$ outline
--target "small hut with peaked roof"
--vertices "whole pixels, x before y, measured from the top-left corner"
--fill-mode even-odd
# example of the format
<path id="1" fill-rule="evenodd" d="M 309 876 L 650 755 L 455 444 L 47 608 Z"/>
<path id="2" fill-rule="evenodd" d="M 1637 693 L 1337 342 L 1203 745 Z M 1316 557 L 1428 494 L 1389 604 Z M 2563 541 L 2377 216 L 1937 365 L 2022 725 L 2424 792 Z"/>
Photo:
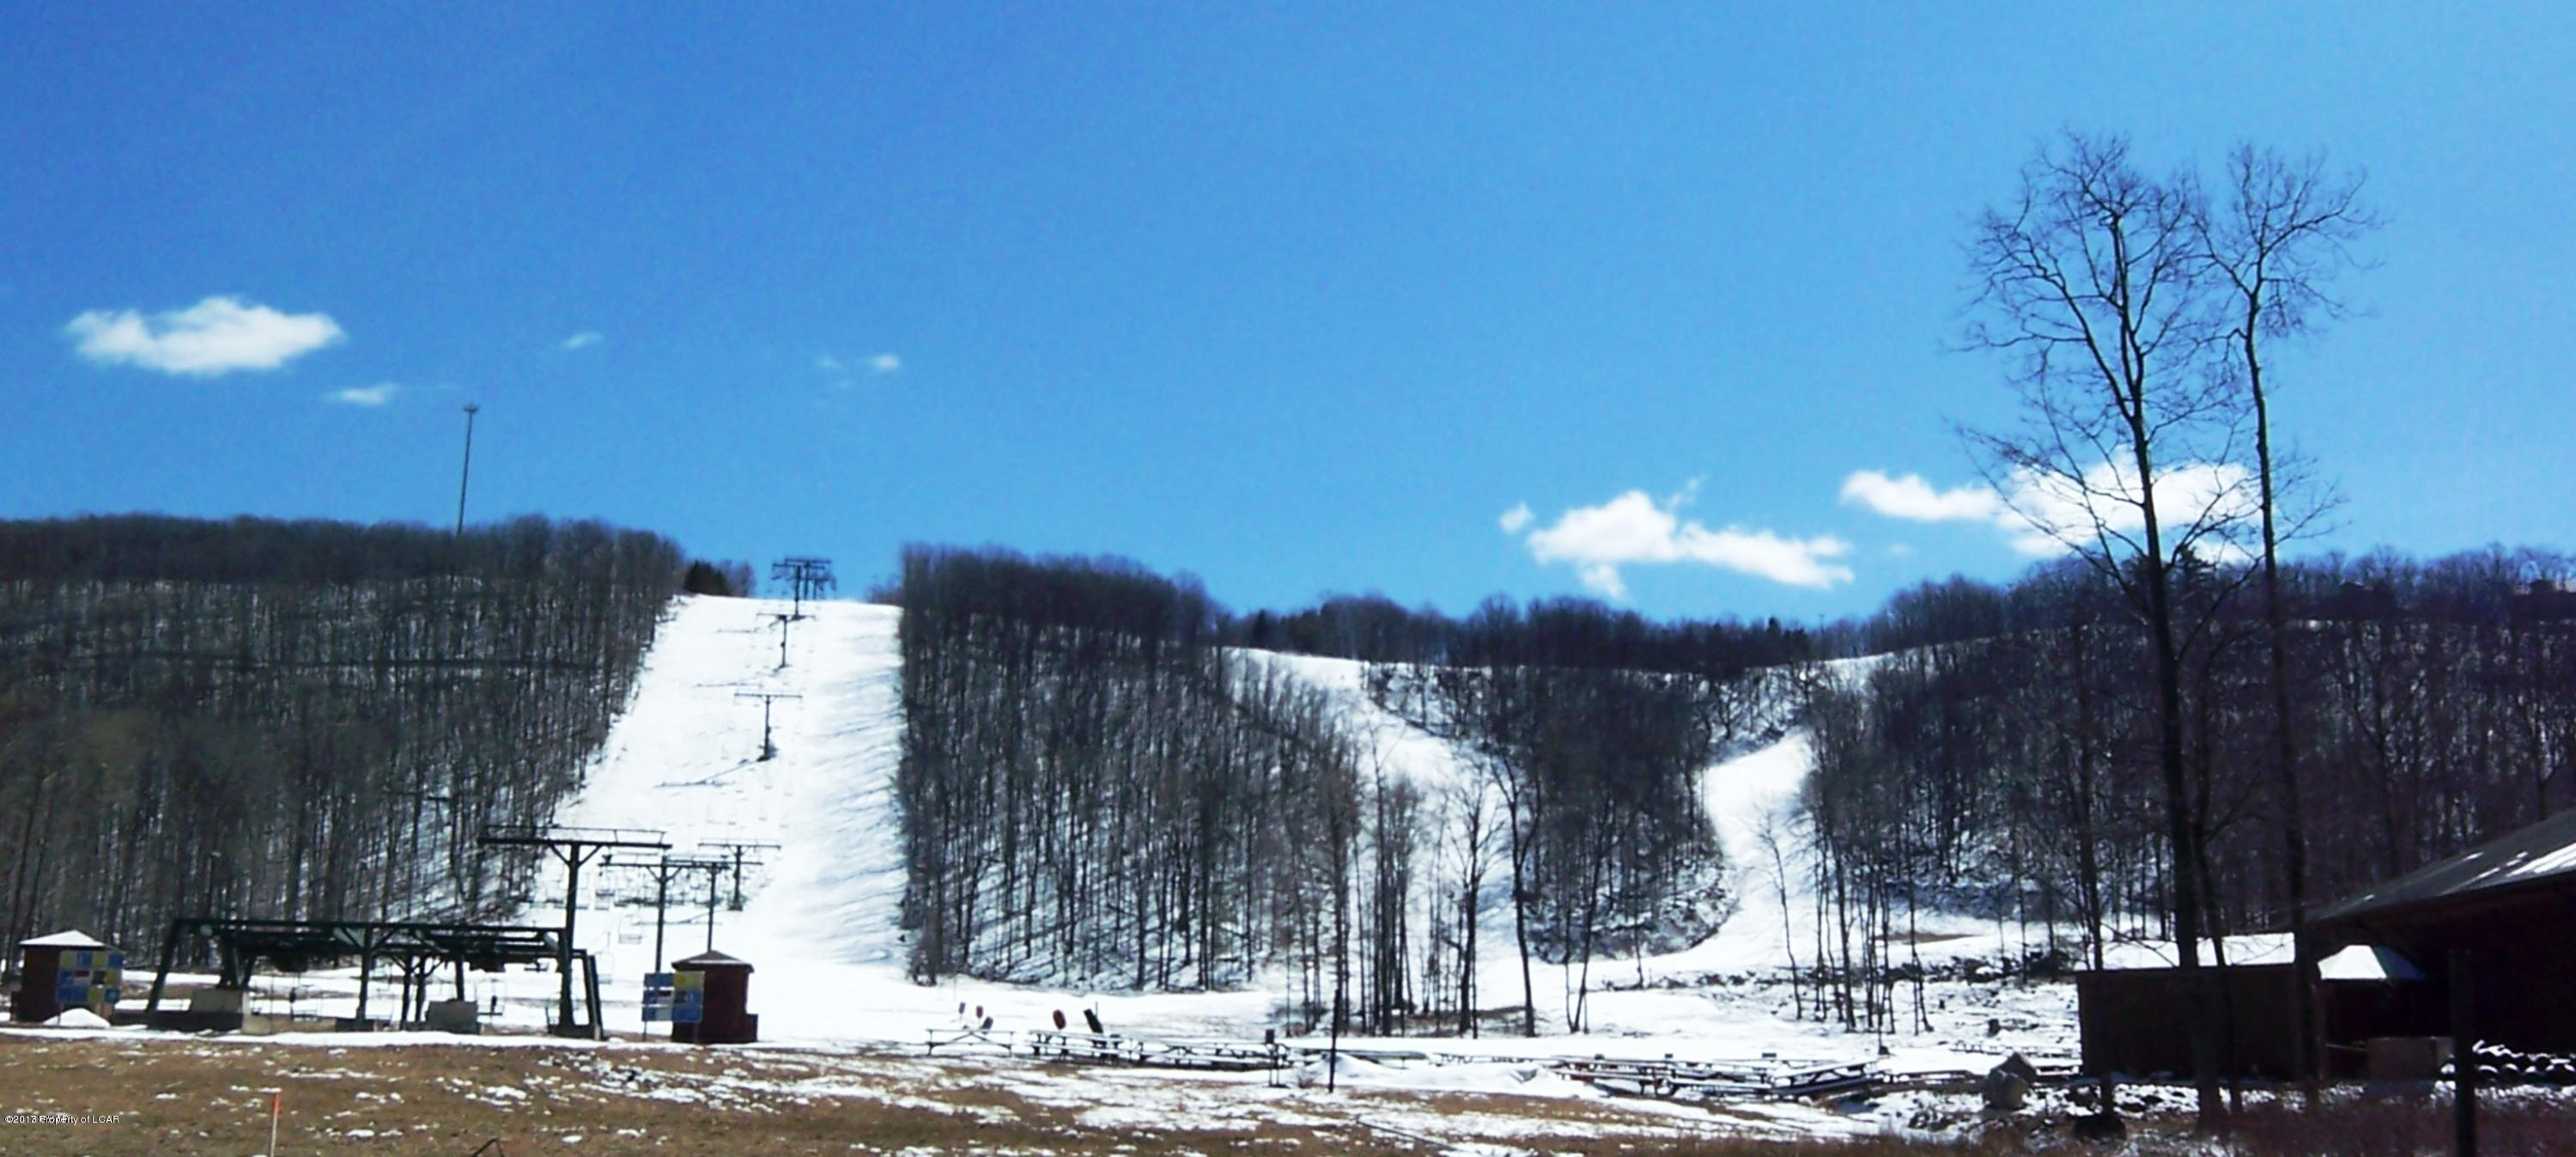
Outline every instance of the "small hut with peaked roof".
<path id="1" fill-rule="evenodd" d="M 10 1018 L 26 1023 L 48 1022 L 70 1007 L 91 1007 L 104 1013 L 104 1006 L 115 1003 L 122 981 L 123 954 L 102 941 L 75 929 L 22 941 L 17 946 L 19 957 L 18 984 L 11 994 Z"/>
<path id="2" fill-rule="evenodd" d="M 694 1022 L 674 1018 L 673 1040 L 703 1044 L 754 1043 L 758 1038 L 758 1016 L 747 1011 L 748 978 L 754 970 L 752 964 L 718 951 L 711 950 L 673 963 L 676 1001 L 698 1005 Z"/>

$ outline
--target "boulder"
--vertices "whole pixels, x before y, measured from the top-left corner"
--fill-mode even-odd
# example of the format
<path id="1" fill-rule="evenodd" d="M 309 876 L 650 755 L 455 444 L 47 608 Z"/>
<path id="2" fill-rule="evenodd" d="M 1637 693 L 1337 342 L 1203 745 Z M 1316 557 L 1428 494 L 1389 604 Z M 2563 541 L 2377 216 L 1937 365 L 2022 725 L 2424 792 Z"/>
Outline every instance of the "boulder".
<path id="1" fill-rule="evenodd" d="M 1980 1093 L 1988 1114 L 2003 1114 L 2015 1112 L 2022 1108 L 2037 1077 L 2036 1069 L 2016 1051 L 1988 1072 L 1980 1083 Z"/>

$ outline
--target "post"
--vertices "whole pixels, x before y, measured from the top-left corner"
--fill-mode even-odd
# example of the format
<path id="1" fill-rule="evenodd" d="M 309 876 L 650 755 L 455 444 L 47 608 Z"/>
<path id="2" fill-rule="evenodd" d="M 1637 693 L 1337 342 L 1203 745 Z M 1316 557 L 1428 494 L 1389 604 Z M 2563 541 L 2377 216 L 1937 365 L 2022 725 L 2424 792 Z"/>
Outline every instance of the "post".
<path id="1" fill-rule="evenodd" d="M 375 961 L 375 933 L 371 931 L 364 936 L 361 946 L 361 967 L 357 1018 L 363 1030 L 366 1023 L 369 1004 L 369 992 Z"/>
<path id="2" fill-rule="evenodd" d="M 560 974 L 559 1017 L 557 1032 L 569 1032 L 574 1014 L 572 969 L 577 910 L 579 905 L 578 879 L 583 857 L 577 843 L 568 850 L 558 849 L 558 854 L 568 867 L 565 915 L 558 961 Z"/>
<path id="3" fill-rule="evenodd" d="M 653 972 L 661 972 L 664 956 L 664 942 L 668 898 L 669 870 L 665 867 L 654 872 L 657 882 L 655 946 Z"/>
<path id="4" fill-rule="evenodd" d="M 464 446 L 463 462 L 460 473 L 460 489 L 455 535 L 461 539 L 465 516 L 467 489 L 470 478 L 471 447 L 475 416 L 479 411 L 479 404 L 469 402 L 462 408 L 467 418 Z"/>
<path id="5" fill-rule="evenodd" d="M 708 885 L 706 950 L 710 952 L 714 951 L 713 936 L 715 928 L 722 870 L 720 862 L 710 868 Z"/>
<path id="6" fill-rule="evenodd" d="M 2473 1024 L 2474 1010 L 2470 952 L 2454 949 L 2449 954 L 2450 1010 L 2453 1052 L 2455 1116 L 2455 1151 L 2458 1157 L 2475 1157 L 2477 1150 L 2477 1039 Z"/>
<path id="7" fill-rule="evenodd" d="M 158 1011 L 164 995 L 169 975 L 174 966 L 178 944 L 183 932 L 184 920 L 173 918 L 165 935 L 154 981 L 146 1007 L 147 1018 Z"/>

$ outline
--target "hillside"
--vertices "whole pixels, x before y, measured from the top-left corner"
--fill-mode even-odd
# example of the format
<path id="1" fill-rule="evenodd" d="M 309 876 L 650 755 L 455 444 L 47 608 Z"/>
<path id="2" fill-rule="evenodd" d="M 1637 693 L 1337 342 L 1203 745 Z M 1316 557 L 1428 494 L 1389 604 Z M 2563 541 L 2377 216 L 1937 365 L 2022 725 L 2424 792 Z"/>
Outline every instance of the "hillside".
<path id="1" fill-rule="evenodd" d="M 1013 1031 L 1048 1027 L 1055 1012 L 1096 1008 L 1113 1029 L 1150 1035 L 1255 1038 L 1280 1025 L 1287 978 L 1274 972 L 1238 990 L 1146 993 L 949 978 L 927 986 L 908 977 L 899 824 L 890 804 L 901 733 L 895 609 L 851 603 L 811 603 L 790 637 L 788 666 L 780 670 L 775 620 L 784 602 L 681 598 L 644 665 L 635 697 L 561 822 L 665 830 L 678 856 L 711 841 L 774 841 L 748 876 L 744 911 L 718 910 L 714 946 L 756 964 L 752 998 L 767 1040 L 810 1043 L 921 1042 L 926 1032 L 956 1028 L 961 1003 Z M 1695 1055 L 1868 1055 L 1872 1046 L 1816 1019 L 1792 1019 L 1782 974 L 1784 936 L 1811 941 L 1817 913 L 1804 851 L 1791 841 L 1777 861 L 1789 895 L 1784 915 L 1763 827 L 1782 828 L 1811 761 L 1805 736 L 1794 731 L 1729 755 L 1705 770 L 1703 802 L 1733 866 L 1729 889 L 1741 902 L 1714 936 L 1681 951 L 1594 962 L 1593 993 L 1592 1036 L 1634 1043 L 1574 1046 Z M 2062 1053 L 2070 1038 L 2062 990 L 1944 984 L 1933 1017 L 1940 1031 L 1896 1052 L 1899 1064 L 1955 1069 L 2004 1044 Z M 1378 766 L 1429 781 L 1460 774 L 1459 753 L 1372 702 L 1362 664 L 1340 659 L 1243 655 L 1320 693 Z M 651 961 L 653 924 L 649 878 L 625 871 L 586 889 L 580 940 L 604 960 L 612 1028 L 642 1029 L 636 983 Z M 1524 1041 L 1489 1023 L 1475 1050 L 1506 1056 L 1564 1053 L 1564 999 L 1579 970 L 1540 962 L 1533 971 L 1544 1037 Z M 1518 1004 L 1519 961 L 1510 948 L 1508 903 L 1489 890 L 1478 981 L 1489 1009 Z M 1984 920 L 1926 920 L 1923 957 L 1934 962 L 2017 952 L 2015 934 Z M 667 956 L 687 956 L 707 944 L 702 874 L 669 911 Z M 543 1014 L 547 978 L 512 976 L 513 1018 L 532 1027 Z M 750 690 L 802 695 L 775 703 L 775 760 L 759 761 L 760 703 L 736 697 Z M 1959 1051 L 1997 1015 L 2013 1026 L 1997 1043 Z M 559 911 L 542 888 L 526 918 L 551 923 Z"/>
<path id="2" fill-rule="evenodd" d="M 455 533 L 412 526 L 128 516 L 0 523 L 0 938 L 77 926 L 124 944 L 156 943 L 170 918 L 206 914 L 269 918 L 380 919 L 492 915 L 505 907 L 523 861 L 479 848 L 472 837 L 483 823 L 523 822 L 563 799 L 621 707 L 683 561 L 676 545 L 651 534 L 533 518 Z"/>

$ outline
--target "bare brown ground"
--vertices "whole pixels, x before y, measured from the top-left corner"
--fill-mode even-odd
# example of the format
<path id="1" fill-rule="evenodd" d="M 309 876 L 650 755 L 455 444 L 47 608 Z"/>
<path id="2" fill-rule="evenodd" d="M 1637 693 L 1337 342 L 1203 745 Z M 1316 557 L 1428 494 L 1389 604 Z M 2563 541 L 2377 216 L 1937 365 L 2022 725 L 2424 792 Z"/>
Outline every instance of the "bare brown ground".
<path id="1" fill-rule="evenodd" d="M 249 1156 L 267 1152 L 269 1089 L 284 1090 L 278 1157 L 351 1154 L 467 1156 L 497 1138 L 493 1156 L 786 1154 L 1435 1154 L 1473 1140 L 1507 1151 L 1592 1154 L 1800 1155 L 1954 1151 L 1937 1146 L 1794 1144 L 1726 1139 L 1727 1116 L 1643 1112 L 1579 1099 L 1351 1092 L 1335 1098 L 1295 1097 L 1242 1084 L 1194 1083 L 1147 1073 L 1055 1070 L 994 1062 L 793 1052 L 459 1045 L 345 1048 L 162 1038 L 116 1040 L 0 1036 L 0 1154 Z M 1126 1109 L 1103 1118 L 1093 1092 Z"/>
<path id="2" fill-rule="evenodd" d="M 1893 1157 L 1922 1154 L 2208 1154 L 2403 1157 L 2448 1151 L 2449 1107 L 2436 1096 L 2339 1097 L 2319 1116 L 2265 1106 L 2243 1116 L 2222 1149 L 2187 1136 L 2188 1117 L 2169 1113 L 2143 1123 L 2127 1149 L 2098 1149 L 2070 1139 L 2043 1117 L 1995 1123 L 1980 1139 L 1947 1143 L 1882 1138 L 1845 1142 L 1747 1139 L 1765 1123 L 1765 1106 L 1714 1106 L 1704 1111 L 1563 1097 L 1346 1091 L 1337 1096 L 1267 1088 L 1260 1078 L 1210 1079 L 1149 1070 L 1056 1067 L 986 1058 L 792 1051 L 465 1044 L 342 1047 L 161 1037 L 115 1039 L 0 1033 L 0 1157 L 254 1156 L 267 1153 L 269 1090 L 284 1090 L 278 1157 L 353 1155 L 467 1157 L 496 1139 L 486 1157 L 898 1154 L 1074 1155 L 1581 1154 L 1587 1157 Z M 2484 1120 L 2485 1152 L 2501 1157 L 2576 1154 L 2576 1099 L 2531 1094 L 2499 1097 Z"/>

